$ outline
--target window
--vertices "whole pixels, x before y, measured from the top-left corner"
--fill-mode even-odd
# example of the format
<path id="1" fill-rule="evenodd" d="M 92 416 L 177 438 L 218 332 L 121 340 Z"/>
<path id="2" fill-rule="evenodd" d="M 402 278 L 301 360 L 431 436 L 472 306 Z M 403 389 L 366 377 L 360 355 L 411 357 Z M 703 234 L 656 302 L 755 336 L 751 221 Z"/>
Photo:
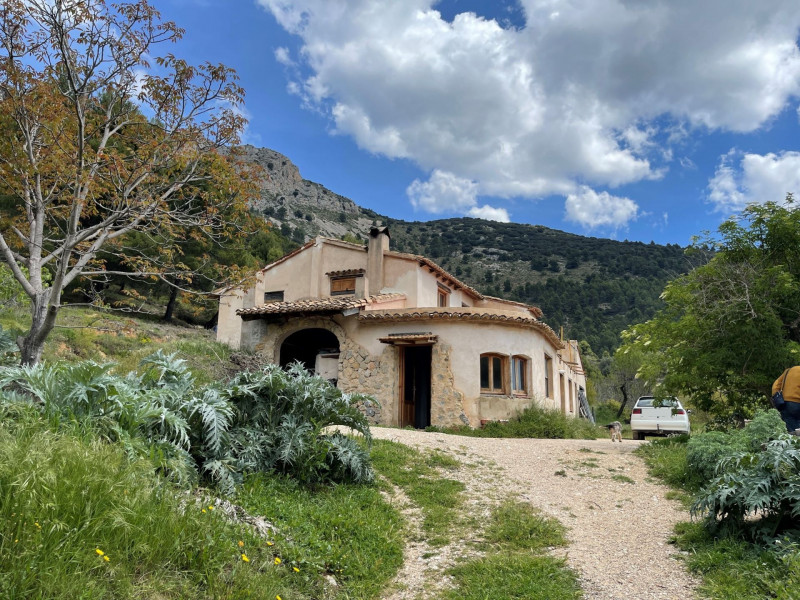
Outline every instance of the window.
<path id="1" fill-rule="evenodd" d="M 264 303 L 266 304 L 274 302 L 284 302 L 284 291 L 270 291 L 264 293 Z"/>
<path id="2" fill-rule="evenodd" d="M 494 354 L 485 354 L 480 356 L 480 386 L 482 392 L 487 393 L 501 394 L 506 393 L 505 374 L 507 362 L 507 358 L 503 356 Z"/>
<path id="3" fill-rule="evenodd" d="M 546 354 L 544 355 L 545 367 L 544 371 L 545 383 L 545 396 L 548 398 L 554 398 L 553 381 L 553 361 L 551 357 Z"/>
<path id="4" fill-rule="evenodd" d="M 527 395 L 527 370 L 528 362 L 526 358 L 521 356 L 514 356 L 512 359 L 512 390 L 514 394 L 521 395 Z"/>
<path id="5" fill-rule="evenodd" d="M 331 278 L 331 295 L 338 295 L 355 294 L 355 277 L 340 277 L 340 278 Z"/>
<path id="6" fill-rule="evenodd" d="M 437 302 L 437 307 L 445 307 L 449 306 L 449 302 L 450 290 L 440 284 L 438 285 Z"/>

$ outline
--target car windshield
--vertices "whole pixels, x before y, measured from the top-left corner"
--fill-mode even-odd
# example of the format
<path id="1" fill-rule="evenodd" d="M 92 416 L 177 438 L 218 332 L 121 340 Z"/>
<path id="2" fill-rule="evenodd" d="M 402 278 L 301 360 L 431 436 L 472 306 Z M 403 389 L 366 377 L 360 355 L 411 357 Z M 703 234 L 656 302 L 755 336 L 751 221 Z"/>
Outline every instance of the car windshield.
<path id="1" fill-rule="evenodd" d="M 641 408 L 654 407 L 675 407 L 679 406 L 678 400 L 674 399 L 666 398 L 660 401 L 658 401 L 651 397 L 641 398 L 637 401 L 636 407 Z"/>

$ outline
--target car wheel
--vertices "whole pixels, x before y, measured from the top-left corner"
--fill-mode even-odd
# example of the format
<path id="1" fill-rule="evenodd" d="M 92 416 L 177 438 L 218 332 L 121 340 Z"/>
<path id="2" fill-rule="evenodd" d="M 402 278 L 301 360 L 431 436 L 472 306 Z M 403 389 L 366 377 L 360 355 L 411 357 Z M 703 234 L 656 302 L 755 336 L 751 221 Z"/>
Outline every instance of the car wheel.
<path id="1" fill-rule="evenodd" d="M 645 439 L 644 435 L 642 432 L 634 431 L 633 430 L 632 435 L 633 440 L 640 440 L 640 441 Z"/>

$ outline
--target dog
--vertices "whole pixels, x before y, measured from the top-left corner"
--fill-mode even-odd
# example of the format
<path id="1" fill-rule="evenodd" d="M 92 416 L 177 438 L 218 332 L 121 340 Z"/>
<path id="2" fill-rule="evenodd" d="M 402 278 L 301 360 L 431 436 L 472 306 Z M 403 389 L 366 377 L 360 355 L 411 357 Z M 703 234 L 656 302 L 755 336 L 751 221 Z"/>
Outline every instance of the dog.
<path id="1" fill-rule="evenodd" d="M 622 426 L 619 420 L 611 423 L 607 426 L 610 434 L 612 443 L 616 441 L 622 442 L 621 430 Z"/>

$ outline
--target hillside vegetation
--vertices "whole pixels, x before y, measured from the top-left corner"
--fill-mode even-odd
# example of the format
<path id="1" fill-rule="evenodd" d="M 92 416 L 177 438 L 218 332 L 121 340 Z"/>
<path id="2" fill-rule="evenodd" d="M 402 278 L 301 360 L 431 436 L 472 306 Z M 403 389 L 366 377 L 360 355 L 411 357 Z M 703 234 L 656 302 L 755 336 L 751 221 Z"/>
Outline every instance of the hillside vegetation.
<path id="1" fill-rule="evenodd" d="M 613 351 L 619 343 L 619 332 L 628 326 L 646 319 L 662 306 L 659 297 L 667 281 L 690 269 L 691 265 L 681 247 L 618 241 L 580 236 L 539 226 L 462 218 L 425 222 L 391 221 L 392 242 L 396 249 L 426 255 L 483 293 L 537 305 L 544 311 L 544 320 L 556 330 L 563 326 L 565 337 L 587 341 L 597 353 Z"/>

